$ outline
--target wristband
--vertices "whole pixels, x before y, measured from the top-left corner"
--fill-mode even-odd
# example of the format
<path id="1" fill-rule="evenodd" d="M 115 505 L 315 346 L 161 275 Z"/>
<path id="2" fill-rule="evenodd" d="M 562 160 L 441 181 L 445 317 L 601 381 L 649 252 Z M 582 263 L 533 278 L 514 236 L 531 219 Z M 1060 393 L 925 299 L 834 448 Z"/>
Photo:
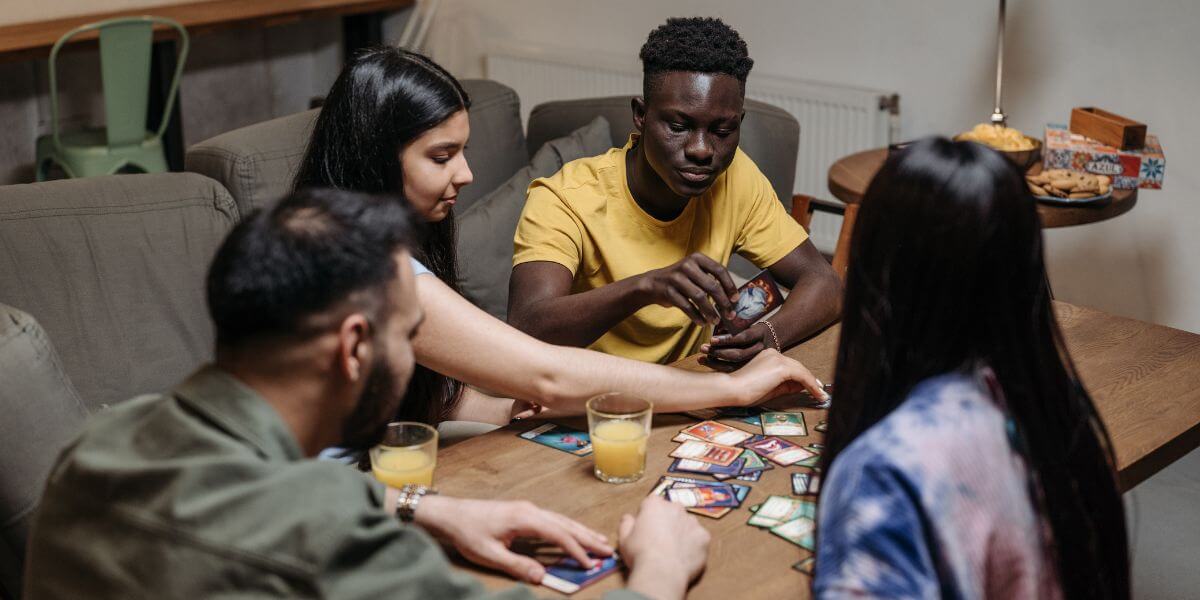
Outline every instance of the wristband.
<path id="1" fill-rule="evenodd" d="M 436 490 L 426 486 L 411 484 L 407 484 L 399 490 L 400 494 L 397 500 L 395 515 L 404 523 L 412 523 L 415 517 L 415 512 L 421 500 L 421 498 L 428 494 L 437 494 Z"/>

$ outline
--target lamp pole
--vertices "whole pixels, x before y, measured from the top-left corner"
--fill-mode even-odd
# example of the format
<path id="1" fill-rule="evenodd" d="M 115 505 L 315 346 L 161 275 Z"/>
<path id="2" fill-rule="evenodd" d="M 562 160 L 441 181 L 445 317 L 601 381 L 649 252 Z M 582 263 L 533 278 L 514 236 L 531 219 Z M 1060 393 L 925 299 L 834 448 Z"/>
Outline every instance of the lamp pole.
<path id="1" fill-rule="evenodd" d="M 1004 44 L 1005 18 L 1006 0 L 999 0 L 999 14 L 997 40 L 996 67 L 995 97 L 994 110 L 990 121 L 995 125 L 1006 126 L 1006 116 L 1002 109 L 1002 83 Z"/>

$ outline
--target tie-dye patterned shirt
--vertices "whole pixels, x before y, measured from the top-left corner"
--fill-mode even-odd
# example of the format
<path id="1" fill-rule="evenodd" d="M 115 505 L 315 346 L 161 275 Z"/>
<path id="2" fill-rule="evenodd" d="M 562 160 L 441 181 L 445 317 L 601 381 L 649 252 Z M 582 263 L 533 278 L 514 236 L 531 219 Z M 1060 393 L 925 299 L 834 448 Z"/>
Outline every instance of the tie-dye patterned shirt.
<path id="1" fill-rule="evenodd" d="M 950 374 L 929 379 L 916 386 L 902 405 L 851 443 L 837 458 L 822 489 L 819 511 L 818 561 L 814 589 L 817 598 L 862 597 L 899 598 L 1058 598 L 1062 596 L 1053 565 L 1041 540 L 1042 522 L 1032 507 L 1023 459 L 1011 447 L 1005 415 L 993 400 L 988 371 L 976 375 Z"/>

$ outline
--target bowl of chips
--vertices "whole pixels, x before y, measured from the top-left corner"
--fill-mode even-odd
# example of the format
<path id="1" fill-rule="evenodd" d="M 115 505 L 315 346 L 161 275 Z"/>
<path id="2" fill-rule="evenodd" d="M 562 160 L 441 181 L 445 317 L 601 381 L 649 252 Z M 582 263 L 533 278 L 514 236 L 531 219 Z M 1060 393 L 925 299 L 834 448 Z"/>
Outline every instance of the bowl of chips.
<path id="1" fill-rule="evenodd" d="M 975 126 L 972 130 L 960 134 L 954 137 L 954 141 L 972 141 L 986 145 L 1004 154 L 1011 160 L 1024 172 L 1041 157 L 1042 141 L 1026 135 L 1014 128 L 988 123 L 982 123 Z"/>

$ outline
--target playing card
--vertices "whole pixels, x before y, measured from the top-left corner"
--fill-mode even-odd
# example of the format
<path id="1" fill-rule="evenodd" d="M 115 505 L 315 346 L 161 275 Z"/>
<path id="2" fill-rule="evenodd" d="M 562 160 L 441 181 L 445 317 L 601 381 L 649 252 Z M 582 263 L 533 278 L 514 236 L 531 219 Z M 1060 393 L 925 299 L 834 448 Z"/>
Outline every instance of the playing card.
<path id="1" fill-rule="evenodd" d="M 529 431 L 519 434 L 519 437 L 565 452 L 578 456 L 586 456 L 592 453 L 592 448 L 588 432 L 579 430 L 559 424 L 551 423 L 545 423 Z"/>
<path id="2" fill-rule="evenodd" d="M 703 440 L 726 446 L 734 446 L 750 438 L 753 434 L 713 421 L 709 420 L 685 428 L 679 433 L 690 435 Z"/>
<path id="3" fill-rule="evenodd" d="M 813 457 L 814 453 L 809 450 L 777 437 L 767 437 L 761 440 L 743 443 L 744 447 L 750 449 L 774 462 L 783 466 L 788 466 Z"/>
<path id="4" fill-rule="evenodd" d="M 738 476 L 742 471 L 746 461 L 742 458 L 738 458 L 728 465 L 724 466 L 699 461 L 690 459 L 677 459 L 668 467 L 668 471 L 673 472 L 682 472 L 708 474 L 715 476 L 721 475 L 731 477 Z"/>
<path id="5" fill-rule="evenodd" d="M 673 442 L 681 443 L 687 441 L 705 441 L 694 436 L 681 432 L 677 434 L 672 438 Z"/>
<path id="6" fill-rule="evenodd" d="M 751 472 L 769 470 L 774 468 L 765 461 L 758 454 L 753 451 L 745 448 L 739 458 L 744 460 L 744 465 L 742 469 L 742 474 L 746 474 Z"/>
<path id="7" fill-rule="evenodd" d="M 691 459 L 725 466 L 730 464 L 741 454 L 742 450 L 738 448 L 705 442 L 693 441 L 685 441 L 668 455 L 675 458 Z"/>
<path id="8" fill-rule="evenodd" d="M 666 490 L 667 500 L 691 508 L 736 507 L 738 503 L 733 489 L 727 486 L 719 487 L 698 486 L 689 488 L 677 487 L 671 487 Z"/>
<path id="9" fill-rule="evenodd" d="M 764 471 L 760 470 L 756 471 L 744 472 L 735 478 L 742 481 L 747 481 L 754 482 L 758 481 L 761 477 Z"/>
<path id="10" fill-rule="evenodd" d="M 620 561 L 618 555 L 615 552 L 612 556 L 598 559 L 598 565 L 590 569 L 585 569 L 574 558 L 564 557 L 546 567 L 546 572 L 542 580 L 542 585 L 565 594 L 572 594 L 619 569 Z"/>
<path id="11" fill-rule="evenodd" d="M 815 518 L 816 503 L 786 496 L 771 496 L 762 503 L 747 523 L 753 526 L 767 528 L 774 527 L 797 518 L 804 517 L 811 519 Z"/>
<path id="12" fill-rule="evenodd" d="M 739 503 L 744 500 L 751 488 L 750 486 L 734 483 L 724 483 L 679 476 L 666 475 L 661 477 L 650 495 L 665 495 L 666 490 L 673 487 L 725 487 L 732 488 Z"/>
<path id="13" fill-rule="evenodd" d="M 759 416 L 764 436 L 807 436 L 808 434 L 802 413 L 777 412 L 766 412 Z"/>
<path id="14" fill-rule="evenodd" d="M 715 328 L 714 335 L 735 335 L 743 331 L 779 306 L 783 305 L 783 297 L 777 284 L 769 271 L 764 270 L 738 289 L 738 296 L 733 308 L 734 312 L 734 318 L 727 318 L 721 313 L 721 324 Z"/>
<path id="15" fill-rule="evenodd" d="M 810 475 L 807 473 L 793 473 L 791 477 L 792 493 L 795 495 L 800 496 L 808 494 L 808 487 L 810 480 Z"/>
<path id="16" fill-rule="evenodd" d="M 821 420 L 814 428 L 815 431 L 823 433 L 827 432 L 828 426 L 827 421 Z"/>
<path id="17" fill-rule="evenodd" d="M 815 526 L 815 522 L 810 518 L 800 517 L 769 529 L 771 533 L 776 535 L 803 548 L 811 551 L 815 549 L 815 542 L 814 538 Z"/>
<path id="18" fill-rule="evenodd" d="M 794 564 L 792 568 L 800 572 L 810 576 L 814 576 L 815 564 L 815 558 L 810 556 Z"/>

